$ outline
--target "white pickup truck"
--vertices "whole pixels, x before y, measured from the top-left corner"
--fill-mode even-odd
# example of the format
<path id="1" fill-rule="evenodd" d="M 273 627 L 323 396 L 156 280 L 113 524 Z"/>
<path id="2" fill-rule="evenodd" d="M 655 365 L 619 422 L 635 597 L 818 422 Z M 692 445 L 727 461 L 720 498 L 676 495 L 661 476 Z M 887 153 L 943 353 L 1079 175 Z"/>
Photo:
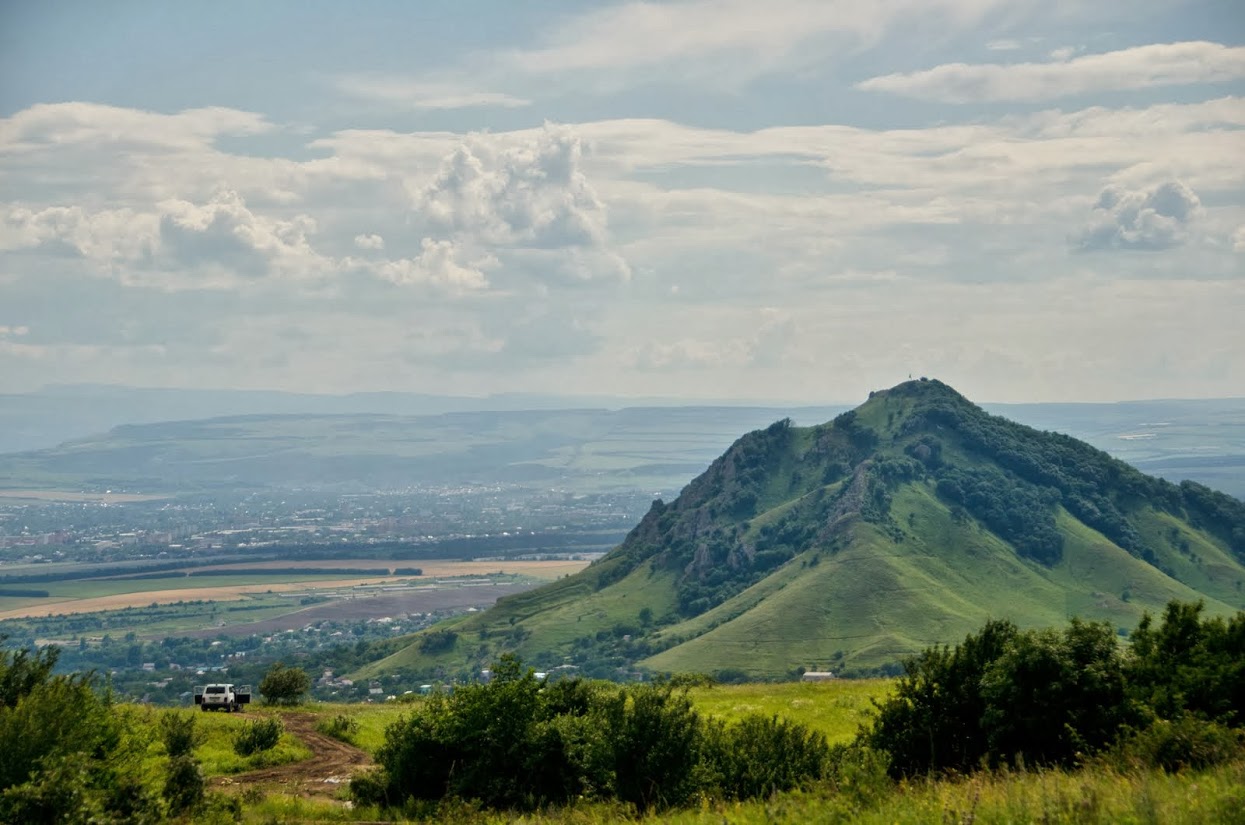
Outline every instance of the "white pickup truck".
<path id="1" fill-rule="evenodd" d="M 251 689 L 249 685 L 236 687 L 232 684 L 212 684 L 204 686 L 195 686 L 194 691 L 194 701 L 204 711 L 213 711 L 222 709 L 228 712 L 243 711 L 243 705 L 249 704 L 251 700 Z"/>

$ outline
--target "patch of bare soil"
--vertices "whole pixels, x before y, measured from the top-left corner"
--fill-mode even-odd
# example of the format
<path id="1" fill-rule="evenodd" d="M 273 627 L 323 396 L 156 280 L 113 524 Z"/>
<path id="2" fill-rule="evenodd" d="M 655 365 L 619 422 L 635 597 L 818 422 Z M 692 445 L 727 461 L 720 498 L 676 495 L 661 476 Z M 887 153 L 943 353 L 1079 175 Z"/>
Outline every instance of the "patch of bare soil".
<path id="1" fill-rule="evenodd" d="M 299 762 L 227 776 L 217 777 L 212 780 L 213 786 L 226 791 L 239 792 L 252 787 L 308 798 L 336 799 L 354 772 L 373 764 L 370 755 L 361 749 L 323 734 L 316 730 L 317 715 L 309 713 L 293 713 L 281 716 L 286 730 L 301 739 L 314 754 L 311 758 Z"/>

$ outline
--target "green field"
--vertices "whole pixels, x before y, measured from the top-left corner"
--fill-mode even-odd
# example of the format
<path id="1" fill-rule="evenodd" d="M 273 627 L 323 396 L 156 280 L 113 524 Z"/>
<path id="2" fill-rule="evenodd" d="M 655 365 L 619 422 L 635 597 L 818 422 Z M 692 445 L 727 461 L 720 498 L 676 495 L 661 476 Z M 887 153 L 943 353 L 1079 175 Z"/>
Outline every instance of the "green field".
<path id="1" fill-rule="evenodd" d="M 77 600 L 96 599 L 133 594 L 152 594 L 153 600 L 162 599 L 162 591 L 194 590 L 196 594 L 182 596 L 181 600 L 212 600 L 212 590 L 216 588 L 249 587 L 276 584 L 309 584 L 355 580 L 381 580 L 394 583 L 409 581 L 411 577 L 344 575 L 340 573 L 282 573 L 254 570 L 231 575 L 206 576 L 170 575 L 166 577 L 147 579 L 81 579 L 33 584 L 25 587 L 48 591 L 47 597 L 0 597 L 0 614 L 6 611 Z M 57 612 L 75 612 L 73 604 L 57 605 Z"/>

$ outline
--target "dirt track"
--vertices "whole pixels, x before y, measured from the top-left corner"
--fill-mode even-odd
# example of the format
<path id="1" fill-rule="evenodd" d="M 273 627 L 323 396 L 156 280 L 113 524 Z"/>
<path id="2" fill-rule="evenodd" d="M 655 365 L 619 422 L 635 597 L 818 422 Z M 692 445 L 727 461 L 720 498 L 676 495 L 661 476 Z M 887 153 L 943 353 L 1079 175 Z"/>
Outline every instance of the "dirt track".
<path id="1" fill-rule="evenodd" d="M 304 761 L 227 776 L 217 777 L 212 780 L 212 785 L 221 789 L 239 792 L 249 787 L 260 787 L 302 797 L 335 798 L 355 771 L 373 764 L 370 755 L 360 749 L 318 732 L 315 727 L 318 716 L 308 713 L 292 713 L 281 716 L 287 731 L 295 735 L 312 750 L 314 756 Z"/>

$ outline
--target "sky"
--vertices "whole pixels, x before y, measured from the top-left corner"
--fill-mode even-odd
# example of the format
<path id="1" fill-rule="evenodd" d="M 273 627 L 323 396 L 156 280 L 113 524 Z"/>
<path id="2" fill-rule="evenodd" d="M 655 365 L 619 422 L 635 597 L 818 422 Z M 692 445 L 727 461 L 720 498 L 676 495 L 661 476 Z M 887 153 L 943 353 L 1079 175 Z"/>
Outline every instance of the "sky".
<path id="1" fill-rule="evenodd" d="M 393 391 L 464 395 L 523 392 L 813 403 L 846 403 L 915 375 L 938 377 L 978 401 L 1070 401 L 1245 396 L 1245 6 L 1237 0 L 781 0 L 590 3 L 433 0 L 422 2 L 49 2 L 0 4 L 0 393 L 77 383 L 322 392 Z"/>

